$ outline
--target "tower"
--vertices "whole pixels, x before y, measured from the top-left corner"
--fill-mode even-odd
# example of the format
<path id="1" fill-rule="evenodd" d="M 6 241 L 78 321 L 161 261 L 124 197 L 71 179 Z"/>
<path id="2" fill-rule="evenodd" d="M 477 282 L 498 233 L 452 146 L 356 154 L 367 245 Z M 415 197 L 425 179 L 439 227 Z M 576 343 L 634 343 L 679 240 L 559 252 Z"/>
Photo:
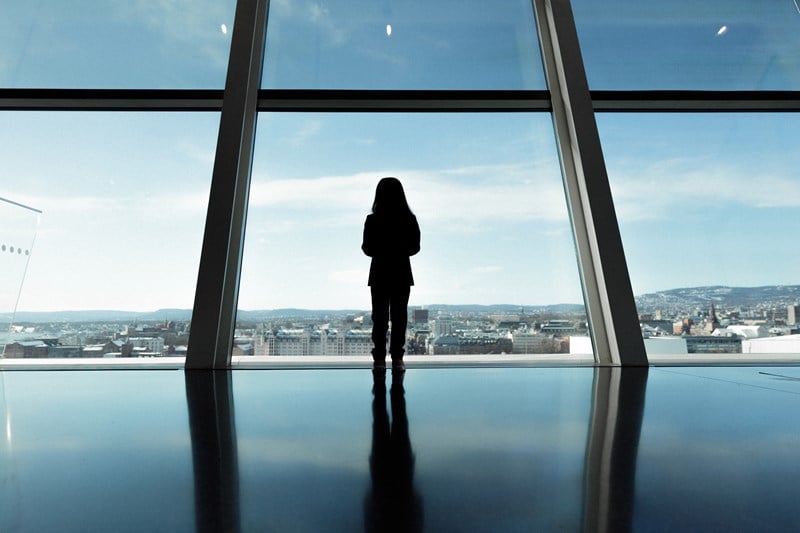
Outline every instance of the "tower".
<path id="1" fill-rule="evenodd" d="M 715 305 L 711 302 L 709 309 L 709 314 L 705 329 L 708 333 L 712 333 L 715 330 L 719 328 L 720 324 L 718 318 L 716 314 Z"/>
<path id="2" fill-rule="evenodd" d="M 787 305 L 787 318 L 786 325 L 798 325 L 798 318 L 800 318 L 800 305 L 797 304 Z"/>

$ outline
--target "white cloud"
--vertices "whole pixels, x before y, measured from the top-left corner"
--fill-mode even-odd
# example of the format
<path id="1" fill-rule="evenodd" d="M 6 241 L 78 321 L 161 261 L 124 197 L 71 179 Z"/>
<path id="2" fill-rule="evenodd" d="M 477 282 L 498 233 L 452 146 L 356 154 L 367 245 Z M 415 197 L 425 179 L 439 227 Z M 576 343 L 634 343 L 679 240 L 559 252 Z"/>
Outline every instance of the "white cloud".
<path id="1" fill-rule="evenodd" d="M 67 196 L 24 195 L 18 197 L 17 201 L 36 208 L 42 211 L 44 218 L 58 216 L 73 216 L 73 213 L 79 212 L 94 216 L 113 213 L 115 217 L 119 217 L 126 213 L 133 213 L 137 216 L 144 217 L 174 217 L 183 214 L 206 214 L 209 192 L 205 188 L 177 193 L 143 194 L 141 198 L 136 198 L 113 196 L 99 196 L 95 195 Z"/>
<path id="2" fill-rule="evenodd" d="M 367 267 L 362 269 L 350 269 L 330 272 L 328 275 L 328 280 L 335 282 L 361 286 L 364 284 L 364 280 L 368 278 L 368 271 Z"/>
<path id="3" fill-rule="evenodd" d="M 309 212 L 321 210 L 363 210 L 370 205 L 371 200 L 362 201 L 365 197 L 370 198 L 376 182 L 375 173 L 359 173 L 354 175 L 298 179 L 273 179 L 255 176 L 250 191 L 250 208 L 278 206 L 282 208 L 307 210 Z"/>
<path id="4" fill-rule="evenodd" d="M 303 123 L 300 127 L 288 140 L 289 144 L 296 146 L 303 146 L 307 141 L 315 136 L 322 131 L 322 122 L 318 120 L 310 120 Z"/>
<path id="5" fill-rule="evenodd" d="M 530 221 L 559 222 L 567 220 L 563 188 L 559 176 L 554 169 L 532 165 L 511 164 L 453 168 L 441 170 L 410 170 L 366 172 L 341 176 L 325 176 L 316 178 L 288 179 L 256 177 L 249 194 L 251 209 L 266 208 L 304 212 L 315 221 L 330 222 L 326 215 L 341 220 L 343 212 L 358 213 L 358 220 L 369 211 L 378 177 L 389 175 L 398 176 L 403 183 L 412 209 L 427 222 L 450 225 L 455 229 L 490 221 Z"/>
<path id="6" fill-rule="evenodd" d="M 117 4 L 121 18 L 139 19 L 148 27 L 160 33 L 167 43 L 172 42 L 191 46 L 200 55 L 219 67 L 226 67 L 228 59 L 227 46 L 220 46 L 220 39 L 230 39 L 230 30 L 226 37 L 219 30 L 220 24 L 225 23 L 229 29 L 233 27 L 234 2 L 223 2 L 207 0 L 202 2 L 195 0 L 133 0 Z"/>
<path id="7" fill-rule="evenodd" d="M 694 208 L 715 207 L 730 205 L 753 208 L 800 207 L 800 196 L 797 192 L 799 183 L 792 173 L 773 169 L 758 170 L 723 164 L 709 157 L 700 160 L 685 158 L 668 159 L 649 164 L 631 160 L 609 170 L 615 205 L 620 219 L 626 221 L 674 219 L 676 210 L 688 207 Z"/>
<path id="8" fill-rule="evenodd" d="M 210 169 L 212 168 L 215 160 L 215 149 L 209 146 L 203 147 L 196 143 L 188 141 L 179 141 L 176 148 L 190 159 L 198 162 Z"/>
<path id="9" fill-rule="evenodd" d="M 471 273 L 480 274 L 487 274 L 499 272 L 503 270 L 503 267 L 498 265 L 486 265 L 484 266 L 479 266 L 471 268 L 470 271 Z"/>
<path id="10" fill-rule="evenodd" d="M 342 45 L 348 41 L 349 32 L 344 25 L 346 21 L 338 20 L 331 16 L 330 12 L 326 6 L 319 2 L 309 2 L 305 9 L 308 19 L 315 25 L 317 29 L 331 45 L 338 46 Z"/>

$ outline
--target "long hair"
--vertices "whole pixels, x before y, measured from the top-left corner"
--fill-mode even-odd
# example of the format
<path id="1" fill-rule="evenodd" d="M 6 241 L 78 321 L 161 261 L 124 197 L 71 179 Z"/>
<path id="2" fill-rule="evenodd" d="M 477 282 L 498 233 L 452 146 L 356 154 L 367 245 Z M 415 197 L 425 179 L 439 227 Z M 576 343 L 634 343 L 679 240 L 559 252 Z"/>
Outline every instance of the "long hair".
<path id="1" fill-rule="evenodd" d="M 391 216 L 403 215 L 408 216 L 412 216 L 413 214 L 407 202 L 403 187 L 400 181 L 394 177 L 384 177 L 379 182 L 376 189 L 375 198 L 372 207 L 372 213 L 378 215 L 382 216 L 386 215 Z"/>

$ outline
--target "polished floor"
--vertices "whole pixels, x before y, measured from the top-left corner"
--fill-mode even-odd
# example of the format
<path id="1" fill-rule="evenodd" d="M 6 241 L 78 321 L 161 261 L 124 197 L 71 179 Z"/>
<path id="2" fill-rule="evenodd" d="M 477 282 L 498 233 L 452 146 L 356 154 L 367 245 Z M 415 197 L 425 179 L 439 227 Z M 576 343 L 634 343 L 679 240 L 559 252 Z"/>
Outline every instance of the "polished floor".
<path id="1" fill-rule="evenodd" d="M 800 367 L 684 367 L 637 369 L 551 368 L 410 368 L 404 376 L 374 375 L 368 370 L 238 370 L 231 372 L 187 372 L 175 370 L 57 371 L 8 371 L 0 373 L 0 532 L 276 531 L 280 532 L 447 531 L 800 531 Z"/>

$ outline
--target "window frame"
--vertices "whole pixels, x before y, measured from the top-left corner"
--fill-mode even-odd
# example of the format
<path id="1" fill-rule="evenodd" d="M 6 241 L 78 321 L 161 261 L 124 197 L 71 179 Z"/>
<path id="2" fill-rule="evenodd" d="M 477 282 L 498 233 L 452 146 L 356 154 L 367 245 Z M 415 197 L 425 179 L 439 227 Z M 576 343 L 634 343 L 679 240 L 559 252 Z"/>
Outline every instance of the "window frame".
<path id="1" fill-rule="evenodd" d="M 196 291 L 186 369 L 229 369 L 231 361 L 255 127 L 259 111 L 374 112 L 477 112 L 539 111 L 552 113 L 556 143 L 559 150 L 568 210 L 573 232 L 597 366 L 637 366 L 648 365 L 596 124 L 595 112 L 800 112 L 800 91 L 591 91 L 588 86 L 570 0 L 531 0 L 548 89 L 516 91 L 448 90 L 301 90 L 260 88 L 270 0 L 238 0 L 225 90 L 188 89 L 0 89 L 0 110 L 53 111 L 212 111 L 221 113 L 218 139 Z"/>

